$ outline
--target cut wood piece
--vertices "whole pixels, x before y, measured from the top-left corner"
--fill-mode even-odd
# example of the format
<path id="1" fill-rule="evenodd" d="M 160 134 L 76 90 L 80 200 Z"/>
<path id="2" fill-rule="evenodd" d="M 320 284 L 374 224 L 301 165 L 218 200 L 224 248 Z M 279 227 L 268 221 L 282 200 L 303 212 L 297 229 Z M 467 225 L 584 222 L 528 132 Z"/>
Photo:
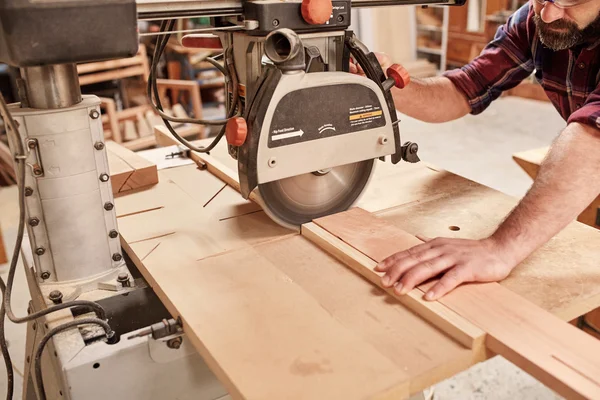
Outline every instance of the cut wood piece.
<path id="1" fill-rule="evenodd" d="M 489 333 L 486 343 L 489 349 L 503 356 L 538 379 L 543 383 L 567 398 L 578 398 L 589 399 L 600 398 L 600 342 L 582 331 L 552 315 L 496 283 L 464 285 L 446 296 L 439 301 L 472 321 Z"/>
<path id="2" fill-rule="evenodd" d="M 533 180 L 536 177 L 540 166 L 549 150 L 548 146 L 544 147 L 526 151 L 513 154 L 513 159 Z"/>
<path id="3" fill-rule="evenodd" d="M 570 398 L 598 398 L 600 394 L 600 342 L 496 283 L 463 285 L 438 301 L 480 328 L 487 332 L 486 345 L 492 351 L 502 355 L 560 394 Z M 412 246 L 415 242 L 407 237 L 403 231 L 363 210 L 355 209 L 347 212 L 314 220 L 333 234 L 341 238 L 349 245 L 372 258 L 377 259 Z M 421 286 L 422 291 L 428 290 L 433 283 L 429 283 Z M 391 234 L 397 240 L 388 240 Z"/>
<path id="4" fill-rule="evenodd" d="M 309 223 L 302 226 L 301 234 L 360 274 L 419 315 L 466 347 L 471 348 L 476 355 L 481 355 L 484 351 L 483 347 L 485 332 L 475 326 L 454 312 L 438 303 L 424 301 L 423 292 L 417 289 L 413 290 L 405 296 L 400 296 L 394 293 L 393 288 L 384 288 L 381 284 L 380 274 L 374 271 L 374 267 L 378 264 L 375 261 L 348 244 L 334 236 L 326 230 L 314 223 Z"/>
<path id="5" fill-rule="evenodd" d="M 199 249 L 183 235 L 165 237 L 157 246 L 141 242 L 136 252 L 129 251 L 134 261 L 173 316 L 182 318 L 184 332 L 233 397 L 239 399 L 400 399 L 408 397 L 408 376 L 389 359 L 337 321 L 313 298 L 291 279 L 253 249 L 248 248 L 197 261 L 193 260 Z M 182 278 L 194 285 L 181 286 Z M 143 262 L 135 255 L 144 254 Z M 131 250 L 125 242 L 126 249 Z"/>
<path id="6" fill-rule="evenodd" d="M 158 183 L 158 174 L 156 165 L 128 149 L 112 141 L 106 141 L 106 147 L 112 186 L 113 194 L 116 195 L 129 191 L 148 187 Z"/>
<path id="7" fill-rule="evenodd" d="M 347 211 L 314 220 L 315 223 L 361 252 L 376 262 L 381 262 L 387 257 L 399 251 L 410 248 L 423 242 L 414 236 L 406 232 L 399 229 L 383 220 L 376 217 L 372 214 L 360 208 L 354 208 Z"/>

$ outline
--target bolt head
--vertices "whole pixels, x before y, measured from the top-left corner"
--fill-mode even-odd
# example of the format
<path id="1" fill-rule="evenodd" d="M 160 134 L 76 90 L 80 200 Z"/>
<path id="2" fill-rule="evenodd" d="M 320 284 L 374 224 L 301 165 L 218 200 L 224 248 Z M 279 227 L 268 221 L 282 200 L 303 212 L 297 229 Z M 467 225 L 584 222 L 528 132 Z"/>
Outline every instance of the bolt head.
<path id="1" fill-rule="evenodd" d="M 99 178 L 101 182 L 108 182 L 110 177 L 109 176 L 108 174 L 104 173 L 102 174 L 101 174 Z"/>
<path id="2" fill-rule="evenodd" d="M 117 238 L 119 235 L 117 231 L 115 230 L 111 230 L 109 233 L 109 237 L 113 239 Z"/>
<path id="3" fill-rule="evenodd" d="M 31 139 L 27 141 L 27 144 L 28 148 L 33 149 L 35 149 L 37 147 L 37 143 L 36 140 Z"/>
<path id="4" fill-rule="evenodd" d="M 344 19 L 343 15 L 339 15 L 337 18 L 337 21 L 341 23 L 341 21 L 342 23 Z"/>
<path id="5" fill-rule="evenodd" d="M 90 111 L 89 115 L 92 119 L 96 119 L 99 118 L 100 114 L 96 109 L 94 109 Z"/>
<path id="6" fill-rule="evenodd" d="M 25 196 L 28 197 L 32 195 L 33 195 L 34 192 L 32 188 L 30 187 L 26 187 L 24 191 Z"/>
<path id="7" fill-rule="evenodd" d="M 63 293 L 57 290 L 53 290 L 49 295 L 49 299 L 55 303 L 60 303 L 63 297 Z"/>
<path id="8" fill-rule="evenodd" d="M 46 248 L 40 247 L 36 249 L 35 252 L 38 256 L 40 256 L 44 254 L 45 254 L 45 249 Z"/>
<path id="9" fill-rule="evenodd" d="M 129 274 L 127 273 L 120 273 L 117 278 L 118 282 L 127 281 L 129 280 Z"/>
<path id="10" fill-rule="evenodd" d="M 178 349 L 181 347 L 182 343 L 182 338 L 180 337 L 176 337 L 178 338 L 174 338 L 167 341 L 167 346 L 172 349 Z"/>
<path id="11" fill-rule="evenodd" d="M 105 148 L 105 144 L 104 143 L 99 141 L 100 142 L 96 142 L 94 146 L 96 150 L 100 150 L 99 151 L 104 149 Z"/>
<path id="12" fill-rule="evenodd" d="M 44 281 L 45 280 L 49 279 L 51 275 L 50 272 L 46 271 L 45 271 L 41 273 L 41 277 Z"/>
<path id="13" fill-rule="evenodd" d="M 112 257 L 113 261 L 118 262 L 122 260 L 122 255 L 118 253 L 114 253 Z"/>
<path id="14" fill-rule="evenodd" d="M 40 166 L 35 166 L 33 169 L 33 174 L 37 176 L 42 175 L 43 171 Z"/>
<path id="15" fill-rule="evenodd" d="M 40 222 L 40 220 L 36 217 L 34 217 L 29 219 L 29 225 L 33 227 L 38 226 Z"/>
<path id="16" fill-rule="evenodd" d="M 114 205 L 110 202 L 106 202 L 104 205 L 104 209 L 108 211 L 110 211 L 114 209 Z"/>
<path id="17" fill-rule="evenodd" d="M 277 25 L 278 27 L 280 23 L 278 19 L 274 19 L 272 22 L 272 25 L 276 27 Z"/>
<path id="18" fill-rule="evenodd" d="M 388 138 L 385 135 L 381 135 L 378 140 L 379 144 L 384 145 L 388 142 Z"/>

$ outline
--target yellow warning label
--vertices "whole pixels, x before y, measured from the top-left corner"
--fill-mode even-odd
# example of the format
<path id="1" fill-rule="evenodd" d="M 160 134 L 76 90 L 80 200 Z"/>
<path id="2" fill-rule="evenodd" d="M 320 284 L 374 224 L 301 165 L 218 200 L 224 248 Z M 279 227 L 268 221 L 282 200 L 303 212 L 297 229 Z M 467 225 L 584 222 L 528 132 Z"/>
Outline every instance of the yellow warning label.
<path id="1" fill-rule="evenodd" d="M 349 116 L 349 120 L 352 121 L 366 118 L 378 116 L 382 115 L 382 111 L 380 109 L 379 111 L 375 111 L 366 113 L 358 114 Z"/>

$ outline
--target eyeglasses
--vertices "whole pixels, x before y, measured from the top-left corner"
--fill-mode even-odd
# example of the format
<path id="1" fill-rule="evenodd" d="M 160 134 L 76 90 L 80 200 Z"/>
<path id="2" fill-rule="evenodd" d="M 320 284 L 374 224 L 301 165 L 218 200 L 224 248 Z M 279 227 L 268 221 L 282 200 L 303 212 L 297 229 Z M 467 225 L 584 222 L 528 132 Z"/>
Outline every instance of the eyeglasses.
<path id="1" fill-rule="evenodd" d="M 543 6 L 547 2 L 551 3 L 555 6 L 562 9 L 570 8 L 585 4 L 593 0 L 535 0 L 537 3 Z"/>

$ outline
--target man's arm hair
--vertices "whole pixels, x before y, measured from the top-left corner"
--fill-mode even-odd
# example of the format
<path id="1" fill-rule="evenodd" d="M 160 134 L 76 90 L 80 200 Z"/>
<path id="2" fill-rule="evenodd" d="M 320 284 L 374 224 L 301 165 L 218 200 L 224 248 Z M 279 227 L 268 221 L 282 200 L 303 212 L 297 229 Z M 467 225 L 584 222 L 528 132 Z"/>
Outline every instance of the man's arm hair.
<path id="1" fill-rule="evenodd" d="M 470 112 L 471 108 L 464 95 L 448 78 L 442 77 L 420 79 L 413 78 L 409 84 L 403 89 L 392 88 L 392 93 L 395 105 L 397 110 L 404 114 L 422 121 L 432 123 L 436 123 L 445 122 L 457 119 L 464 116 Z"/>
<path id="2" fill-rule="evenodd" d="M 494 240 L 508 250 L 506 254 L 514 255 L 516 264 L 520 262 L 532 252 L 550 239 L 571 222 L 600 194 L 600 130 L 588 125 L 572 122 L 556 139 L 541 166 L 538 174 L 531 188 L 515 209 L 508 216 L 492 236 Z"/>

